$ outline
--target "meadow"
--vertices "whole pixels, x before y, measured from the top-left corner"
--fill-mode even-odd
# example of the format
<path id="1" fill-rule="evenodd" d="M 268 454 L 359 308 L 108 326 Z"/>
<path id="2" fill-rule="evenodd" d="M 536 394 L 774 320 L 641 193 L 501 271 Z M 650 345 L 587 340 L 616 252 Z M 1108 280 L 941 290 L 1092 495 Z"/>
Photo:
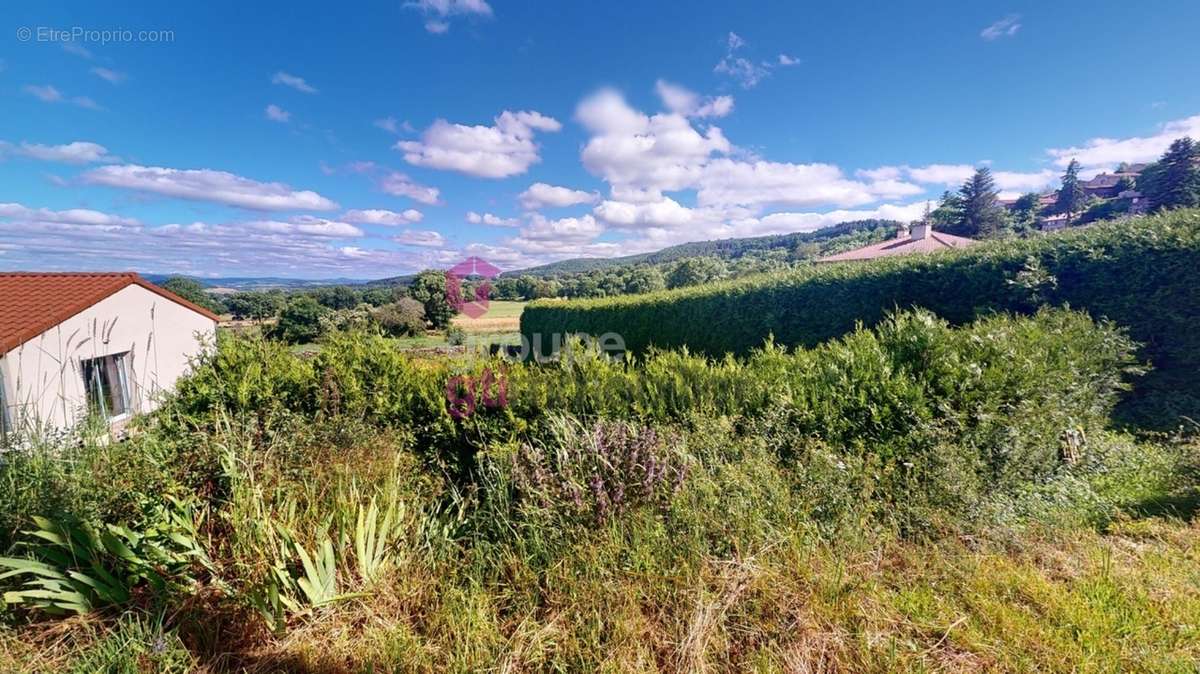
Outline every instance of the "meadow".
<path id="1" fill-rule="evenodd" d="M 366 332 L 332 333 L 307 355 L 254 334 L 224 334 L 158 412 L 137 420 L 137 432 L 124 442 L 98 442 L 86 427 L 69 437 L 31 438 L 0 461 L 0 579 L 6 598 L 0 637 L 0 670 L 70 672 L 378 672 L 383 671 L 834 672 L 893 671 L 1186 672 L 1200 663 L 1200 451 L 1194 428 L 1163 433 L 1114 424 L 1114 411 L 1151 376 L 1143 345 L 1121 323 L 1068 306 L 1044 306 L 950 320 L 928 310 L 896 309 L 840 335 L 798 346 L 766 340 L 735 356 L 649 348 L 615 359 L 579 344 L 549 363 L 519 362 L 472 353 L 453 357 L 407 353 L 386 337 Z"/>

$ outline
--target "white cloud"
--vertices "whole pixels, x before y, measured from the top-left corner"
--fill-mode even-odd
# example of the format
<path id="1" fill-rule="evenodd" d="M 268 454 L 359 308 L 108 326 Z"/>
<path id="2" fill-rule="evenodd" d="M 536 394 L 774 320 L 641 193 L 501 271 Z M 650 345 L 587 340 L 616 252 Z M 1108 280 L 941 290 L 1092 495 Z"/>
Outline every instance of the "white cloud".
<path id="1" fill-rule="evenodd" d="M 702 101 L 699 95 L 682 86 L 659 79 L 656 83 L 656 91 L 664 104 L 671 112 L 688 117 L 724 117 L 732 111 L 734 106 L 734 100 L 732 96 L 726 95 L 708 98 Z"/>
<path id="2" fill-rule="evenodd" d="M 83 45 L 73 41 L 64 41 L 60 43 L 63 51 L 87 59 L 93 59 L 93 53 L 85 47 Z"/>
<path id="3" fill-rule="evenodd" d="M 982 30 L 980 35 L 984 40 L 993 41 L 1003 37 L 1014 37 L 1021 28 L 1020 15 L 1013 14 L 996 21 Z"/>
<path id="4" fill-rule="evenodd" d="M 446 243 L 443 236 L 438 232 L 430 230 L 406 230 L 399 235 L 392 238 L 395 242 L 407 245 L 429 247 L 442 247 Z"/>
<path id="5" fill-rule="evenodd" d="M 1172 141 L 1184 136 L 1189 136 L 1200 141 L 1200 114 L 1190 117 L 1164 123 L 1154 135 L 1120 139 L 1108 138 L 1094 138 L 1088 141 L 1082 146 L 1052 149 L 1047 150 L 1047 154 L 1052 158 L 1057 166 L 1066 167 L 1074 157 L 1086 168 L 1112 167 L 1122 162 L 1155 162 L 1166 150 Z"/>
<path id="6" fill-rule="evenodd" d="M 423 132 L 419 141 L 398 141 L 394 148 L 402 151 L 407 162 L 414 165 L 459 172 L 477 177 L 502 178 L 524 173 L 531 165 L 540 161 L 539 148 L 534 141 L 535 131 L 556 132 L 562 128 L 560 122 L 534 111 L 503 112 L 496 118 L 494 126 L 452 124 L 440 118 Z"/>
<path id="7" fill-rule="evenodd" d="M 394 117 L 391 116 L 374 120 L 373 125 L 394 135 L 398 135 L 402 132 L 407 133 L 411 133 L 415 130 L 407 120 L 401 121 Z"/>
<path id="8" fill-rule="evenodd" d="M 0 203 L 0 218 L 23 221 L 27 223 L 49 223 L 68 224 L 95 227 L 135 227 L 140 224 L 137 220 L 103 213 L 98 211 L 87 209 L 68 209 L 59 211 L 43 208 L 33 209 L 17 203 Z"/>
<path id="9" fill-rule="evenodd" d="M 283 123 L 289 122 L 291 113 L 286 111 L 274 104 L 269 104 L 265 110 L 265 114 L 266 118 L 272 121 Z"/>
<path id="10" fill-rule="evenodd" d="M 92 68 L 91 72 L 97 76 L 113 84 L 119 84 L 123 82 L 127 79 L 127 74 L 107 68 L 98 66 Z"/>
<path id="11" fill-rule="evenodd" d="M 591 215 L 586 215 L 579 217 L 569 217 L 557 219 L 548 219 L 541 215 L 536 213 L 531 216 L 529 224 L 521 229 L 519 240 L 526 241 L 553 242 L 560 245 L 575 244 L 591 241 L 603 232 L 603 226 Z"/>
<path id="12" fill-rule="evenodd" d="M 527 210 L 534 210 L 546 207 L 564 207 L 581 204 L 593 203 L 598 200 L 598 195 L 594 193 L 538 182 L 533 184 L 518 196 L 519 201 L 522 207 Z"/>
<path id="13" fill-rule="evenodd" d="M 619 93 L 610 89 L 603 89 L 585 98 L 577 107 L 576 118 L 593 134 L 582 151 L 582 160 L 586 169 L 611 183 L 615 192 L 620 191 L 625 200 L 639 192 L 644 199 L 657 200 L 660 192 L 684 189 L 694 185 L 698 180 L 705 164 L 714 153 L 728 153 L 733 148 L 718 127 L 711 126 L 701 135 L 681 114 L 665 113 L 649 117 L 631 108 Z"/>
<path id="14" fill-rule="evenodd" d="M 257 210 L 334 210 L 338 204 L 312 191 L 298 191 L 283 183 L 263 183 L 227 172 L 208 169 L 186 170 L 135 165 L 118 165 L 93 169 L 83 174 L 82 178 L 85 183 L 121 188 L 185 199 L 211 202 Z"/>
<path id="15" fill-rule="evenodd" d="M 302 235 L 323 238 L 343 238 L 360 237 L 365 234 L 362 230 L 346 222 L 334 221 L 308 216 L 297 216 L 286 221 L 264 220 L 247 222 L 245 226 L 256 230 L 278 234 L 297 235 Z"/>
<path id="16" fill-rule="evenodd" d="M 606 200 L 597 206 L 593 211 L 597 218 L 607 224 L 620 229 L 631 229 L 655 227 L 660 228 L 677 229 L 691 224 L 695 217 L 694 210 L 683 206 L 669 197 L 663 197 L 660 201 L 644 203 L 634 203 L 611 200 Z"/>
<path id="17" fill-rule="evenodd" d="M 1022 193 L 1041 190 L 1053 184 L 1059 179 L 1059 175 L 1054 171 L 1046 169 L 1040 171 L 1027 173 L 1007 171 L 993 171 L 992 173 L 996 186 L 1002 191 Z"/>
<path id="18" fill-rule="evenodd" d="M 505 218 L 489 213 L 478 213 L 470 210 L 466 215 L 467 222 L 474 224 L 482 224 L 491 226 L 506 227 L 517 227 L 520 223 L 517 218 Z"/>
<path id="19" fill-rule="evenodd" d="M 281 71 L 273 75 L 271 82 L 274 84 L 286 86 L 301 92 L 309 94 L 314 94 L 319 93 L 317 89 L 306 82 L 304 78 Z"/>
<path id="20" fill-rule="evenodd" d="M 863 210 L 837 210 L 823 213 L 811 212 L 779 212 L 741 223 L 743 230 L 753 232 L 749 234 L 739 234 L 739 236 L 778 234 L 805 231 L 813 231 L 845 222 L 872 219 L 896 220 L 902 222 L 911 222 L 922 218 L 928 203 L 930 208 L 936 207 L 936 203 L 922 201 L 904 205 L 885 204 L 873 209 Z"/>
<path id="21" fill-rule="evenodd" d="M 748 59 L 737 55 L 737 53 L 746 43 L 741 37 L 731 31 L 726 39 L 727 47 L 726 55 L 714 66 L 714 72 L 729 76 L 738 81 L 744 89 L 752 88 L 769 75 L 771 64 L 767 63 L 755 63 Z"/>
<path id="22" fill-rule="evenodd" d="M 781 66 L 789 66 L 798 65 L 801 61 L 797 58 L 784 53 L 780 53 L 777 58 L 778 64 Z"/>
<path id="23" fill-rule="evenodd" d="M 345 223 L 304 216 L 282 220 L 256 220 L 219 224 L 199 223 L 146 226 L 134 220 L 83 209 L 60 211 L 29 208 L 16 204 L 0 204 L 0 250 L 6 251 L 5 265 L 52 270 L 93 270 L 136 269 L 143 272 L 287 276 L 305 278 L 331 277 L 377 278 L 451 264 L 459 254 L 432 248 L 363 247 L 343 244 L 346 239 L 361 238 L 361 232 Z"/>
<path id="24" fill-rule="evenodd" d="M 25 92 L 35 97 L 44 102 L 51 103 L 55 103 L 68 102 L 79 107 L 95 110 L 101 110 L 100 106 L 93 100 L 89 97 L 83 96 L 68 97 L 55 87 L 51 85 L 27 85 L 22 88 Z"/>
<path id="25" fill-rule="evenodd" d="M 926 184 L 953 185 L 962 183 L 974 174 L 976 167 L 968 164 L 933 164 L 922 167 L 905 167 L 908 176 L 915 181 Z"/>
<path id="26" fill-rule="evenodd" d="M 404 196 L 423 204 L 432 205 L 438 205 L 440 192 L 438 188 L 422 185 L 412 181 L 407 175 L 399 172 L 392 172 L 379 179 L 379 188 L 386 193 L 396 196 Z"/>
<path id="27" fill-rule="evenodd" d="M 450 29 L 448 18 L 454 16 L 475 16 L 490 17 L 493 13 L 489 4 L 484 0 L 416 0 L 405 3 L 405 6 L 420 11 L 426 18 L 425 28 L 428 32 L 436 34 L 444 34 Z"/>
<path id="28" fill-rule="evenodd" d="M 783 204 L 809 206 L 828 204 L 843 206 L 854 206 L 876 201 L 878 197 L 868 184 L 846 178 L 838 167 L 830 164 L 797 164 L 762 161 L 746 162 L 727 159 L 717 159 L 705 165 L 697 196 L 699 205 L 742 205 Z"/>
<path id="29" fill-rule="evenodd" d="M 423 219 L 423 214 L 415 209 L 409 209 L 399 212 L 383 209 L 351 209 L 342 214 L 341 219 L 350 223 L 395 226 L 411 224 L 419 222 Z"/>
<path id="30" fill-rule="evenodd" d="M 81 141 L 76 141 L 66 144 L 54 146 L 22 142 L 19 146 L 12 146 L 0 140 L 0 156 L 7 153 L 11 153 L 44 161 L 49 161 L 78 164 L 111 162 L 119 160 L 109 153 L 105 147 L 96 143 Z"/>

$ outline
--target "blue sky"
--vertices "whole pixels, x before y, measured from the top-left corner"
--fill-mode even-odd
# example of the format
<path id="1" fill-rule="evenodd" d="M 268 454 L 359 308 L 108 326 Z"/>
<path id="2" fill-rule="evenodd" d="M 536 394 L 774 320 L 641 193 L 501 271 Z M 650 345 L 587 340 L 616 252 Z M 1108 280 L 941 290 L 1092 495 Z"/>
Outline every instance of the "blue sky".
<path id="1" fill-rule="evenodd" d="M 1049 187 L 1072 156 L 1093 173 L 1126 161 L 1152 160 L 1177 135 L 1200 137 L 1200 53 L 1194 47 L 1200 2 L 1162 2 L 1143 12 L 1136 3 L 1057 2 L 797 3 L 513 3 L 496 0 L 379 1 L 332 12 L 324 3 L 153 3 L 141 8 L 27 1 L 6 6 L 0 36 L 0 270 L 124 270 L 202 275 L 374 278 L 449 266 L 468 255 L 480 255 L 507 270 L 567 257 L 620 255 L 686 241 L 806 230 L 861 217 L 916 218 L 926 202 L 986 163 L 1007 195 Z"/>

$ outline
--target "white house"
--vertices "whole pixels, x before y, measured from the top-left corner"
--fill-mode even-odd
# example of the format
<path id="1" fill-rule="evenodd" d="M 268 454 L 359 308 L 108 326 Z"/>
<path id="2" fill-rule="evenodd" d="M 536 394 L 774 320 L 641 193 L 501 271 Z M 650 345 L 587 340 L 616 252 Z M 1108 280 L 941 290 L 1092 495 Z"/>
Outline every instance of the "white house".
<path id="1" fill-rule="evenodd" d="M 188 369 L 190 357 L 199 355 L 206 344 L 212 343 L 218 318 L 215 314 L 147 282 L 134 273 L 11 273 L 0 273 L 0 434 L 7 434 L 18 428 L 67 429 L 91 413 L 98 414 L 118 430 L 131 415 L 153 410 L 161 391 L 169 390 Z"/>

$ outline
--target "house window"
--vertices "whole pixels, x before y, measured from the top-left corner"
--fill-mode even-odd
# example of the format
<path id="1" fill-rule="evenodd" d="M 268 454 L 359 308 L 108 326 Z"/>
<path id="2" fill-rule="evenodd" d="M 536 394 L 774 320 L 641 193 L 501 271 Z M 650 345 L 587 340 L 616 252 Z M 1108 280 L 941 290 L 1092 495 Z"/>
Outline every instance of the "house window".
<path id="1" fill-rule="evenodd" d="M 82 361 L 82 371 L 87 393 L 87 398 L 90 411 L 106 419 L 128 414 L 131 400 L 127 372 L 127 362 L 128 352 L 117 354 Z"/>

